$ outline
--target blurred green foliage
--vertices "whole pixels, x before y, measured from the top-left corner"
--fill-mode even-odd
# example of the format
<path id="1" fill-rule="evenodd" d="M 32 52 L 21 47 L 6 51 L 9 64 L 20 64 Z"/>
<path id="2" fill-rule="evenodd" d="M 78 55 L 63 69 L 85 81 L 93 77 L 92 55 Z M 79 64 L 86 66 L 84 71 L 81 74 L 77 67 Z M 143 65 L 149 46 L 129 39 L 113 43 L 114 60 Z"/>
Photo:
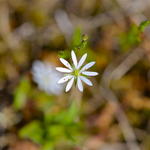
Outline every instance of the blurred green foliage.
<path id="1" fill-rule="evenodd" d="M 71 43 L 70 47 L 73 48 L 77 47 L 81 42 L 82 40 L 82 33 L 80 28 L 76 28 L 73 34 Z"/>
<path id="2" fill-rule="evenodd" d="M 134 24 L 132 24 L 130 28 L 127 32 L 123 32 L 120 37 L 120 46 L 122 51 L 126 51 L 133 47 L 133 46 L 137 46 L 138 43 L 139 45 L 140 40 L 138 26 Z"/>
<path id="3" fill-rule="evenodd" d="M 62 107 L 61 105 L 57 104 L 55 100 L 56 96 L 49 95 L 41 91 L 38 91 L 33 88 L 27 77 L 23 77 L 17 87 L 14 93 L 14 98 L 13 105 L 16 110 L 23 110 L 27 102 L 28 102 L 32 99 L 34 99 L 32 101 L 36 103 L 36 109 L 42 113 L 42 117 L 37 120 L 33 120 L 28 123 L 21 128 L 19 132 L 19 137 L 29 139 L 40 145 L 41 145 L 41 150 L 50 150 L 50 149 L 54 150 L 55 148 L 63 143 L 67 143 L 64 145 L 70 145 L 70 146 L 78 144 L 81 140 L 82 139 L 80 138 L 84 136 L 83 131 L 83 123 L 79 120 L 80 112 L 79 108 L 77 106 L 77 102 L 73 99 L 69 107 Z M 30 97 L 31 99 L 27 99 Z M 82 133 L 81 135 L 81 131 L 82 129 Z"/>
<path id="4" fill-rule="evenodd" d="M 29 139 L 40 145 L 41 150 L 53 150 L 58 148 L 63 147 L 62 149 L 65 149 L 65 147 L 71 147 L 71 150 L 75 145 L 79 145 L 82 141 L 87 135 L 86 127 L 80 119 L 81 113 L 76 100 L 72 100 L 69 106 L 60 105 L 57 100 L 58 97 L 53 95 L 49 95 L 35 88 L 31 83 L 29 77 L 23 77 L 20 81 L 15 90 L 14 94 L 14 98 L 13 105 L 16 110 L 23 110 L 27 102 L 33 101 L 35 110 L 31 116 L 35 113 L 40 112 L 39 118 L 28 120 L 26 124 L 18 131 L 21 138 Z M 73 37 L 71 41 L 70 47 L 66 50 L 60 51 L 59 56 L 66 59 L 70 59 L 70 50 L 74 50 L 79 57 L 84 53 L 88 53 L 87 61 L 92 60 L 98 55 L 90 48 L 88 41 L 88 37 L 85 35 L 83 35 L 80 28 L 76 28 L 73 34 Z M 150 23 L 149 21 L 145 21 L 138 26 L 133 23 L 128 31 L 121 34 L 119 43 L 122 51 L 127 51 L 133 47 L 138 45 L 142 40 L 141 35 L 144 30 Z M 139 121 L 138 114 L 136 117 L 135 113 L 130 113 L 132 114 L 128 114 L 134 124 L 139 125 Z M 66 100 L 61 103 L 67 102 Z M 99 55 L 102 57 L 102 54 Z M 127 82 L 130 83 L 130 81 Z M 124 84 L 127 85 L 127 83 Z M 97 129 L 94 130 L 97 131 Z"/>
<path id="5" fill-rule="evenodd" d="M 14 95 L 13 107 L 17 110 L 18 110 L 22 109 L 25 105 L 28 98 L 28 95 L 31 89 L 30 82 L 28 78 L 27 77 L 23 77 L 20 81 L 20 82 L 15 90 Z"/>
<path id="6" fill-rule="evenodd" d="M 145 28 L 150 25 L 150 21 L 148 20 L 142 22 L 141 23 L 138 28 L 139 28 L 140 33 L 141 32 L 144 32 Z"/>
<path id="7" fill-rule="evenodd" d="M 80 28 L 76 28 L 73 34 L 70 46 L 68 50 L 60 51 L 59 53 L 59 57 L 67 59 L 70 58 L 70 50 L 74 50 L 77 54 L 81 55 L 87 51 L 87 48 L 86 50 L 88 43 L 88 39 L 87 35 L 83 35 Z"/>
<path id="8" fill-rule="evenodd" d="M 55 101 L 56 96 L 49 95 L 41 91 L 36 91 L 31 85 L 28 78 L 24 76 L 16 88 L 15 92 L 14 93 L 14 101 L 13 105 L 16 110 L 20 110 L 23 109 L 29 97 L 35 101 L 36 105 L 36 109 L 42 113 L 42 117 L 38 120 L 33 120 L 28 123 L 20 129 L 19 134 L 21 138 L 26 138 L 31 140 L 41 145 L 41 150 L 46 150 L 55 149 L 55 147 L 60 145 L 63 143 L 65 143 L 71 146 L 71 145 L 75 145 L 79 143 L 84 135 L 83 128 L 83 122 L 82 124 L 79 118 L 80 114 L 80 111 L 77 105 L 77 101 L 76 100 L 72 100 L 70 106 L 68 107 L 63 107 L 57 104 Z M 76 51 L 81 52 L 79 51 L 83 51 L 87 44 L 87 38 L 86 36 L 82 36 L 81 33 L 80 29 L 77 29 L 74 34 L 71 47 Z M 67 50 L 62 52 L 61 57 L 67 57 L 69 51 L 69 56 L 71 51 Z"/>
<path id="9" fill-rule="evenodd" d="M 80 28 L 76 28 L 73 34 L 70 47 L 69 49 L 65 50 L 59 52 L 59 57 L 66 59 L 70 58 L 70 50 L 73 50 L 71 49 L 76 50 L 74 48 L 81 44 L 82 40 L 82 34 Z"/>
<path id="10" fill-rule="evenodd" d="M 69 59 L 71 58 L 70 53 L 71 55 L 71 50 L 74 50 L 77 55 L 77 56 L 81 57 L 84 53 L 88 53 L 88 56 L 86 60 L 87 62 L 90 61 L 94 60 L 96 56 L 94 52 L 90 49 L 88 41 L 88 36 L 83 34 L 82 33 L 82 32 L 80 28 L 76 28 L 73 33 L 73 34 L 71 42 L 69 49 L 62 51 L 59 52 L 59 56 L 60 58 Z"/>
<path id="11" fill-rule="evenodd" d="M 49 111 L 42 110 L 44 111 L 43 114 L 44 116 L 42 120 L 35 120 L 25 125 L 19 132 L 20 137 L 29 139 L 41 145 L 41 150 L 47 150 L 54 149 L 63 142 L 69 145 L 75 145 L 81 141 L 81 139 L 83 132 L 83 127 L 81 123 L 78 119 L 79 115 L 79 111 L 75 101 L 73 101 L 70 107 L 66 109 L 61 109 L 60 111 L 56 112 L 52 112 L 51 109 L 53 108 L 49 108 Z M 82 133 L 81 135 L 81 131 L 82 129 Z"/>
<path id="12" fill-rule="evenodd" d="M 26 138 L 28 138 L 34 141 L 34 142 L 41 143 L 41 141 L 43 141 L 44 130 L 43 129 L 42 125 L 40 121 L 33 121 L 29 123 L 27 125 L 21 129 L 19 133 L 21 137 Z"/>
<path id="13" fill-rule="evenodd" d="M 132 48 L 139 45 L 142 40 L 141 37 L 141 33 L 144 32 L 145 28 L 149 25 L 150 25 L 150 21 L 143 21 L 138 27 L 136 24 L 132 24 L 127 32 L 123 32 L 120 36 L 120 45 L 121 51 L 127 51 Z"/>
<path id="14" fill-rule="evenodd" d="M 132 23 L 136 20 L 136 22 L 144 18 L 149 18 L 149 6 L 143 2 L 128 1 L 126 5 L 120 1 L 114 1 L 104 0 L 100 2 L 97 0 L 90 1 L 86 0 L 80 1 L 66 0 L 68 1 L 46 0 L 2 0 L 0 3 L 0 57 L 0 92 L 1 106 L 5 108 L 5 103 L 13 102 L 13 108 L 19 113 L 20 121 L 15 125 L 6 129 L 6 133 L 17 137 L 16 144 L 21 137 L 24 142 L 27 138 L 39 145 L 42 150 L 72 150 L 83 149 L 83 145 L 88 149 L 104 149 L 100 146 L 112 144 L 111 150 L 118 143 L 124 146 L 119 149 L 124 149 L 126 142 L 119 133 L 121 128 L 115 118 L 113 107 L 109 107 L 109 103 L 104 100 L 100 93 L 104 91 L 99 91 L 99 83 L 96 79 L 100 79 L 101 74 L 94 80 L 94 86 L 90 88 L 85 88 L 82 101 L 83 105 L 79 110 L 75 99 L 67 100 L 70 95 L 69 93 L 56 96 L 45 93 L 38 89 L 37 85 L 33 85 L 30 76 L 26 76 L 29 72 L 33 61 L 39 59 L 58 65 L 57 58 L 58 50 L 63 50 L 59 52 L 59 57 L 70 59 L 70 53 L 72 49 L 76 52 L 78 59 L 85 53 L 89 53 L 86 61 L 96 61 L 96 65 L 92 67 L 99 72 L 105 70 L 106 79 L 110 69 L 115 71 L 115 65 L 107 68 L 111 63 L 118 65 L 116 61 L 123 52 L 129 52 L 140 45 L 145 37 L 144 31 L 147 26 L 150 25 L 150 21 L 145 21 L 138 25 Z M 124 76 L 118 81 L 113 81 L 111 87 L 119 99 L 119 103 L 125 111 L 127 118 L 131 124 L 131 128 L 135 131 L 138 141 L 143 150 L 150 150 L 149 120 L 150 112 L 150 106 L 149 99 L 150 95 L 149 80 L 149 60 L 148 55 L 143 59 L 141 59 L 140 63 L 134 67 Z M 66 32 L 62 30 L 67 28 L 67 23 L 75 29 L 70 39 L 71 29 Z M 5 119 L 11 121 L 12 112 L 6 114 Z M 59 20 L 65 21 L 64 16 L 69 20 L 63 24 L 59 24 Z M 92 40 L 89 42 L 87 36 L 83 34 L 82 28 Z M 66 15 L 57 14 L 60 9 Z M 113 37 L 121 33 L 118 40 Z M 120 47 L 120 52 L 116 51 L 116 45 Z M 8 122 L 2 120 L 2 123 Z M 21 150 L 22 146 L 17 149 Z M 147 55 L 150 53 L 145 51 Z M 27 150 L 31 148 L 24 148 Z"/>

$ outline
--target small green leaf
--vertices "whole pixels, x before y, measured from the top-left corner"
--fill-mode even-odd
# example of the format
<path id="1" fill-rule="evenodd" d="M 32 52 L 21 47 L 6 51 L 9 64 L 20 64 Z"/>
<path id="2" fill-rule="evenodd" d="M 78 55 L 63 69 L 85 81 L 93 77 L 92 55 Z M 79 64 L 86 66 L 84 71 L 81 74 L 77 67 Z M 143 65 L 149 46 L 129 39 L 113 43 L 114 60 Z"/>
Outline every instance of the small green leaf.
<path id="1" fill-rule="evenodd" d="M 64 127 L 60 124 L 61 125 L 57 124 L 52 124 L 54 125 L 50 125 L 47 131 L 49 135 L 52 139 L 59 139 L 64 136 L 65 131 L 64 133 Z"/>
<path id="2" fill-rule="evenodd" d="M 73 34 L 72 43 L 71 41 L 72 45 L 71 43 L 71 48 L 73 48 L 77 46 L 81 43 L 82 39 L 81 29 L 80 28 L 76 28 Z"/>
<path id="3" fill-rule="evenodd" d="M 149 24 L 150 26 L 150 21 L 144 21 L 138 26 L 134 24 L 132 24 L 130 28 L 127 32 L 123 32 L 120 37 L 120 45 L 122 50 L 125 51 L 137 45 L 142 41 L 141 36 L 141 34 L 145 29 Z"/>
<path id="4" fill-rule="evenodd" d="M 74 50 L 76 54 L 82 55 L 82 54 L 86 52 L 86 50 L 88 42 L 88 37 L 87 35 L 83 35 L 81 34 L 81 30 L 80 28 L 76 28 L 73 34 L 72 42 L 71 43 L 70 50 L 68 50 L 64 50 L 59 52 L 59 57 L 62 58 L 67 59 L 71 58 L 70 54 L 71 52 L 69 51 L 72 50 Z"/>
<path id="5" fill-rule="evenodd" d="M 150 25 L 150 21 L 148 20 L 144 21 L 139 25 L 139 31 L 143 32 L 144 31 L 146 27 Z"/>
<path id="6" fill-rule="evenodd" d="M 58 55 L 59 55 L 60 59 L 61 58 L 67 59 L 70 58 L 70 51 L 68 50 L 62 50 L 64 51 L 60 51 Z"/>
<path id="7" fill-rule="evenodd" d="M 54 144 L 56 144 L 51 141 L 45 141 L 45 142 L 42 146 L 41 150 L 54 150 Z"/>
<path id="8" fill-rule="evenodd" d="M 40 122 L 38 121 L 32 121 L 32 122 L 23 127 L 19 132 L 20 137 L 22 138 L 26 138 L 31 140 L 39 144 L 42 144 L 43 140 L 43 133 L 44 131 Z"/>
<path id="9" fill-rule="evenodd" d="M 120 42 L 121 50 L 126 51 L 138 44 L 139 44 L 140 40 L 140 36 L 138 26 L 134 24 L 132 24 L 130 28 L 127 32 L 123 32 L 120 37 Z"/>
<path id="10" fill-rule="evenodd" d="M 26 78 L 22 78 L 14 93 L 14 98 L 13 107 L 17 110 L 18 110 L 24 107 L 27 99 L 28 94 L 30 90 L 30 84 L 28 79 Z"/>

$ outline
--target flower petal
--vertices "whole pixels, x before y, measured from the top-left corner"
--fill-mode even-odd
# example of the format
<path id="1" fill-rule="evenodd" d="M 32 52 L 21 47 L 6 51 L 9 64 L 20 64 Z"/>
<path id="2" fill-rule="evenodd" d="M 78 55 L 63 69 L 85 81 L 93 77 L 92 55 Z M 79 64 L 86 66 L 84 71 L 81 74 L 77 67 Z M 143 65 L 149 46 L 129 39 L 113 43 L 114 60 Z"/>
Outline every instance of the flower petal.
<path id="1" fill-rule="evenodd" d="M 85 83 L 90 86 L 93 86 L 92 82 L 90 80 L 83 76 L 80 76 L 80 79 Z"/>
<path id="2" fill-rule="evenodd" d="M 64 91 L 68 92 L 71 88 L 73 84 L 74 80 L 74 77 L 72 77 L 72 79 L 67 83 L 66 90 Z"/>
<path id="3" fill-rule="evenodd" d="M 95 76 L 99 74 L 97 72 L 85 71 L 81 73 L 84 75 L 91 76 Z"/>
<path id="4" fill-rule="evenodd" d="M 72 71 L 72 70 L 66 68 L 60 67 L 56 67 L 56 70 L 60 72 L 69 73 L 73 72 Z"/>
<path id="5" fill-rule="evenodd" d="M 66 76 L 61 78 L 57 83 L 59 84 L 67 82 L 67 81 L 73 77 L 72 75 L 68 75 Z"/>
<path id="6" fill-rule="evenodd" d="M 68 68 L 71 70 L 72 70 L 72 68 L 69 62 L 62 58 L 60 58 L 60 60 L 62 63 L 63 64 Z"/>
<path id="7" fill-rule="evenodd" d="M 72 49 L 71 54 L 74 66 L 77 67 L 77 60 L 76 55 Z"/>
<path id="8" fill-rule="evenodd" d="M 80 91 L 83 92 L 83 87 L 80 77 L 78 77 L 77 80 L 77 86 Z"/>
<path id="9" fill-rule="evenodd" d="M 81 72 L 86 70 L 93 66 L 95 64 L 94 60 L 93 62 L 91 62 L 85 65 L 80 71 Z"/>
<path id="10" fill-rule="evenodd" d="M 77 66 L 77 69 L 79 69 L 83 64 L 87 56 L 87 53 L 83 55 L 80 60 Z"/>

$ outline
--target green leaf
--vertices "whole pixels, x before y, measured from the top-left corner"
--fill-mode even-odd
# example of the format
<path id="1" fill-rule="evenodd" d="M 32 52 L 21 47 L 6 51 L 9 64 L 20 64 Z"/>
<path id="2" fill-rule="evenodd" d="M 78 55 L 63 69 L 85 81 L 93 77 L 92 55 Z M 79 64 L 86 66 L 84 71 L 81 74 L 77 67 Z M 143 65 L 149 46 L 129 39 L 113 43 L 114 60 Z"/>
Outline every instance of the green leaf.
<path id="1" fill-rule="evenodd" d="M 80 45 L 82 40 L 81 29 L 80 28 L 76 28 L 73 34 L 73 35 L 70 48 L 74 50 L 76 49 L 74 48 Z M 66 59 L 70 58 L 70 50 L 62 50 L 64 51 L 60 51 L 58 55 L 59 55 L 59 57 Z"/>
<path id="2" fill-rule="evenodd" d="M 44 139 L 43 140 L 43 136 L 44 132 L 43 134 L 44 131 L 40 122 L 38 121 L 32 121 L 32 122 L 23 127 L 19 132 L 19 136 L 22 138 L 26 138 L 31 140 L 39 144 L 43 144 L 42 143 Z"/>
<path id="3" fill-rule="evenodd" d="M 133 47 L 137 45 L 142 41 L 141 36 L 141 34 L 145 29 L 149 24 L 150 26 L 150 21 L 144 21 L 138 26 L 134 24 L 132 24 L 130 28 L 127 32 L 123 32 L 120 37 L 120 42 L 121 50 L 126 51 Z"/>
<path id="4" fill-rule="evenodd" d="M 45 141 L 45 142 L 42 146 L 41 150 L 54 150 L 54 144 L 56 144 L 51 141 Z"/>
<path id="5" fill-rule="evenodd" d="M 121 50 L 126 51 L 133 47 L 134 46 L 138 44 L 139 44 L 140 40 L 140 38 L 138 26 L 137 27 L 134 23 L 133 26 L 132 24 L 130 28 L 127 32 L 123 32 L 120 37 L 120 42 Z"/>
<path id="6" fill-rule="evenodd" d="M 64 50 L 65 51 L 60 51 L 59 53 L 59 57 L 66 59 L 72 58 L 70 57 L 70 53 L 72 53 L 69 51 L 72 50 L 74 50 L 76 54 L 81 55 L 86 52 L 88 41 L 88 37 L 87 35 L 83 35 L 81 34 L 81 30 L 80 28 L 76 28 L 73 34 L 72 42 L 71 42 L 70 50 Z"/>
<path id="7" fill-rule="evenodd" d="M 64 51 L 60 51 L 58 55 L 59 55 L 60 59 L 61 58 L 67 59 L 70 58 L 70 51 L 68 50 L 62 50 Z"/>
<path id="8" fill-rule="evenodd" d="M 79 45 L 80 45 L 81 41 L 82 41 L 82 37 L 81 30 L 80 28 L 76 28 L 73 34 L 73 36 L 71 44 L 71 48 L 73 48 Z"/>
<path id="9" fill-rule="evenodd" d="M 19 84 L 16 88 L 14 94 L 14 98 L 13 107 L 17 110 L 18 110 L 24 107 L 27 100 L 27 97 L 30 90 L 30 84 L 28 79 L 26 78 L 22 78 Z"/>
<path id="10" fill-rule="evenodd" d="M 146 27 L 150 25 L 150 21 L 148 20 L 144 21 L 139 25 L 139 31 L 143 32 L 144 31 Z"/>
<path id="11" fill-rule="evenodd" d="M 49 126 L 47 131 L 49 135 L 52 139 L 61 139 L 64 135 L 65 134 L 64 130 L 64 126 L 63 126 L 60 124 L 53 124 Z"/>
<path id="12" fill-rule="evenodd" d="M 56 98 L 55 97 L 51 95 L 47 95 L 49 94 L 43 92 L 35 91 L 34 95 L 33 96 L 36 103 L 37 108 L 41 111 L 43 112 L 50 111 L 52 106 L 54 105 L 54 101 L 52 101 Z"/>

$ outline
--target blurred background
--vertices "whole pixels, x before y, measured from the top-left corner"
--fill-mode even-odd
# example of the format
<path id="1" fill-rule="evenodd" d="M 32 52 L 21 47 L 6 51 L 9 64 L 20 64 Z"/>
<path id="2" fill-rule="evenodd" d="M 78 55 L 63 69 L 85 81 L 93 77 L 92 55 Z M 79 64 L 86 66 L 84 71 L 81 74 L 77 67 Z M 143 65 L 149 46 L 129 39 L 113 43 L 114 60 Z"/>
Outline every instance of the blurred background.
<path id="1" fill-rule="evenodd" d="M 150 150 L 150 41 L 150 29 L 149 25 L 150 13 L 150 0 L 46 0 L 0 0 L 0 150 Z M 79 59 L 83 53 L 88 53 L 87 62 L 92 61 L 96 61 L 96 65 L 91 70 L 99 72 L 98 76 L 91 79 L 93 83 L 93 87 L 84 86 L 84 92 L 82 93 L 73 88 L 69 93 L 64 93 L 64 86 L 60 86 L 56 83 L 61 76 L 55 69 L 56 66 L 60 66 L 59 57 L 67 58 L 70 62 L 70 51 L 75 48 L 77 49 L 77 55 Z M 88 35 L 88 41 L 83 35 Z M 76 105 L 77 100 L 80 104 Z"/>

